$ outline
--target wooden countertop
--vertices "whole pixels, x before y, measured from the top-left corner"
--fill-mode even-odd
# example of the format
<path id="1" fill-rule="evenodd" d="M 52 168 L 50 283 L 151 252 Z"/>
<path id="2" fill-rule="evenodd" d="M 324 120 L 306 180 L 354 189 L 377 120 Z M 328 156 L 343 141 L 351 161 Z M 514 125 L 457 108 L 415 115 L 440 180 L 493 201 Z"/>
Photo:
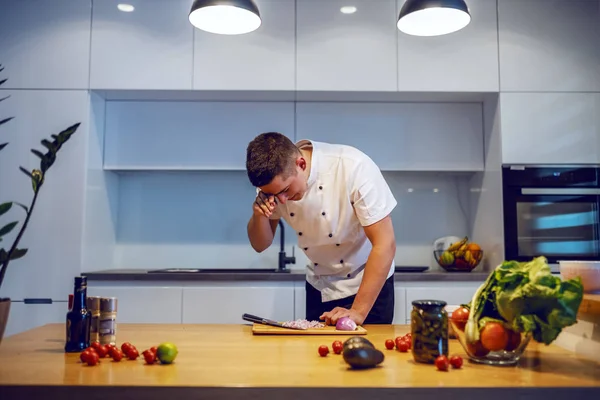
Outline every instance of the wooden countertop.
<path id="1" fill-rule="evenodd" d="M 579 309 L 579 313 L 583 314 L 600 315 L 600 294 L 584 294 L 584 296 Z"/>
<path id="2" fill-rule="evenodd" d="M 51 324 L 6 338 L 0 345 L 0 398 L 62 398 L 66 395 L 103 399 L 137 398 L 152 399 L 176 398 L 245 398 L 249 395 L 263 398 L 321 398 L 344 395 L 344 400 L 376 395 L 378 399 L 394 398 L 411 392 L 420 399 L 443 398 L 448 394 L 473 398 L 479 394 L 487 400 L 508 396 L 539 396 L 544 399 L 573 398 L 574 392 L 600 399 L 600 364 L 576 355 L 553 345 L 547 347 L 532 342 L 517 367 L 495 367 L 469 363 L 457 340 L 450 340 L 450 354 L 460 354 L 465 360 L 462 370 L 437 371 L 433 365 L 413 363 L 411 352 L 402 353 L 384 348 L 385 340 L 409 332 L 410 326 L 401 325 L 365 326 L 369 332 L 366 337 L 385 353 L 385 360 L 378 368 L 358 371 L 350 370 L 340 355 L 330 354 L 324 359 L 317 354 L 318 345 L 330 344 L 336 339 L 344 341 L 349 336 L 252 336 L 250 325 L 157 325 L 119 324 L 117 336 L 119 345 L 126 340 L 133 343 L 140 352 L 163 341 L 169 341 L 178 345 L 179 355 L 173 365 L 145 365 L 142 357 L 135 361 L 114 362 L 106 357 L 99 365 L 91 367 L 80 363 L 78 353 L 64 353 L 64 324 Z"/>

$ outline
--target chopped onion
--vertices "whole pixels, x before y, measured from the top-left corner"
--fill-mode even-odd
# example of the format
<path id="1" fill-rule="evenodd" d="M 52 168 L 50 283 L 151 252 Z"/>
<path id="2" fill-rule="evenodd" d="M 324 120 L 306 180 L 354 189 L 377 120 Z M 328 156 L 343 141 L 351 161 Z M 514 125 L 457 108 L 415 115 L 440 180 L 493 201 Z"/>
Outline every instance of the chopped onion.
<path id="1" fill-rule="evenodd" d="M 336 324 L 336 329 L 339 330 L 351 331 L 355 330 L 357 326 L 355 322 L 351 319 L 348 317 L 343 317 L 339 319 L 338 320 Z"/>
<path id="2" fill-rule="evenodd" d="M 298 319 L 298 320 L 282 322 L 284 326 L 289 327 L 304 329 L 317 328 L 322 328 L 326 325 L 318 321 L 309 321 L 305 319 Z"/>

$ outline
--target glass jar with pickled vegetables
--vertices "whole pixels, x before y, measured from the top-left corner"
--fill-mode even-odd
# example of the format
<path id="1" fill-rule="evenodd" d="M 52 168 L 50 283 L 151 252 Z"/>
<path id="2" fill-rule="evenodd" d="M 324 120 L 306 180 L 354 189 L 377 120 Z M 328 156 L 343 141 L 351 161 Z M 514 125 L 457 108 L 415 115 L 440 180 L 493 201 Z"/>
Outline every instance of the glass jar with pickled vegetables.
<path id="1" fill-rule="evenodd" d="M 412 347 L 413 358 L 416 362 L 427 363 L 434 363 L 436 358 L 440 355 L 448 356 L 448 317 L 445 308 L 447 302 L 438 300 L 416 300 L 412 302 L 413 308 L 411 312 L 411 325 Z"/>

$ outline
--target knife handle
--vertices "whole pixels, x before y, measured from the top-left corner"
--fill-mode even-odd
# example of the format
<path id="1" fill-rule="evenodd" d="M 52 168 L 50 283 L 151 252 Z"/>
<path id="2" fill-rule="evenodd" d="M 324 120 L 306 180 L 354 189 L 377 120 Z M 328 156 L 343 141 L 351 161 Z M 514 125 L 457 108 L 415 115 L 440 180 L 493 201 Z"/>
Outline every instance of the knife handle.
<path id="1" fill-rule="evenodd" d="M 267 320 L 263 318 L 250 314 L 244 313 L 242 317 L 242 319 L 246 320 L 246 321 L 259 323 L 264 324 Z"/>

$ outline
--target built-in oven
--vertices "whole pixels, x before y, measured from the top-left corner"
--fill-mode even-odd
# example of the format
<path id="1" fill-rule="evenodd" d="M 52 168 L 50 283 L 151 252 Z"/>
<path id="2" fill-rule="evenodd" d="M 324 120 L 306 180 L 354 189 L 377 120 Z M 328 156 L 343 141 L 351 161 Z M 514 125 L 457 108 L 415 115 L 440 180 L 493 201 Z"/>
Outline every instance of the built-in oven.
<path id="1" fill-rule="evenodd" d="M 505 252 L 505 259 L 510 260 L 526 261 L 541 255 L 546 257 L 554 272 L 558 271 L 557 261 L 562 260 L 600 260 L 600 167 L 583 166 L 504 166 L 502 171 L 503 177 L 503 197 Z"/>

